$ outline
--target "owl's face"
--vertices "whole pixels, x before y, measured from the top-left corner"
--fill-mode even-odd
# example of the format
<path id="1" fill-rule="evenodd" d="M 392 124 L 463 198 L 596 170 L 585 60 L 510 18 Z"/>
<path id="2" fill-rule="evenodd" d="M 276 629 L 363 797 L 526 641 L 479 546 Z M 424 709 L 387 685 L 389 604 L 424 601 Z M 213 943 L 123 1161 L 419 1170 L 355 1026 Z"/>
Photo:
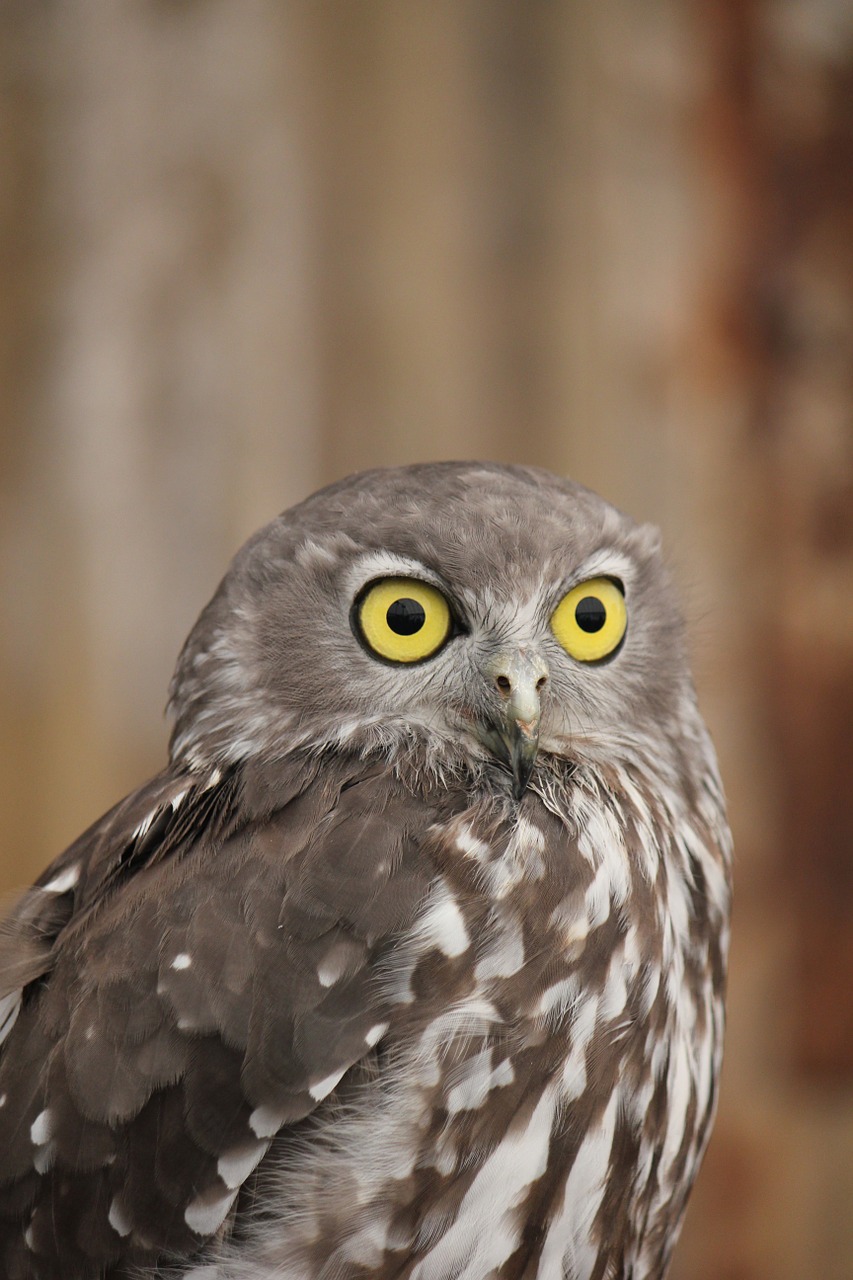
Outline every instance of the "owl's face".
<path id="1" fill-rule="evenodd" d="M 524 787 L 538 751 L 573 759 L 611 757 L 620 747 L 660 739 L 692 700 L 678 614 L 660 558 L 656 531 L 637 525 L 587 490 L 542 471 L 485 464 L 442 464 L 364 473 L 321 492 L 272 522 L 243 548 L 184 648 L 173 685 L 174 755 L 217 762 L 259 752 L 279 753 L 297 745 L 345 744 L 370 738 L 387 746 L 420 735 L 437 744 L 453 744 L 474 755 L 490 752 L 514 773 L 516 793 Z"/>

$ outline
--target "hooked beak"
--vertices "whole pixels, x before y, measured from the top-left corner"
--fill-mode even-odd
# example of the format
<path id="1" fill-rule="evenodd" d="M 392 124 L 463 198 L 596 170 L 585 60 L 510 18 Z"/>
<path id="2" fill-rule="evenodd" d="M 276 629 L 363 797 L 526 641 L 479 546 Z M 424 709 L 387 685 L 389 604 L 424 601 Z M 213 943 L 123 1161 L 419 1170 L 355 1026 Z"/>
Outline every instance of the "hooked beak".
<path id="1" fill-rule="evenodd" d="M 515 801 L 520 800 L 528 785 L 538 753 L 541 709 L 540 694 L 548 678 L 548 670 L 542 658 L 523 649 L 501 651 L 490 663 L 487 670 L 502 699 L 502 713 L 484 732 L 483 741 L 510 766 L 514 778 L 513 793 Z"/>

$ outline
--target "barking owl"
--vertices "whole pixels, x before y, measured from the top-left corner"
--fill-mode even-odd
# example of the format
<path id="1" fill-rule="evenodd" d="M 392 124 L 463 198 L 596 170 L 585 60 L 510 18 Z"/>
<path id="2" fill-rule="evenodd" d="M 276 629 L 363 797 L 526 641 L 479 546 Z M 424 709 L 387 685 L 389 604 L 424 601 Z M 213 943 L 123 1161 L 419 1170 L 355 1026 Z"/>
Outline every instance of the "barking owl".
<path id="1" fill-rule="evenodd" d="M 650 1280 L 664 1276 L 714 1115 L 721 1051 L 729 901 L 730 844 L 713 750 L 696 706 L 677 607 L 652 528 L 637 525 L 586 489 L 537 469 L 458 463 L 365 472 L 326 489 L 272 521 L 242 548 L 183 648 L 169 694 L 174 725 L 168 766 L 85 831 L 22 898 L 0 937 L 0 1270 L 7 1280 L 181 1277 L 185 1280 Z"/>

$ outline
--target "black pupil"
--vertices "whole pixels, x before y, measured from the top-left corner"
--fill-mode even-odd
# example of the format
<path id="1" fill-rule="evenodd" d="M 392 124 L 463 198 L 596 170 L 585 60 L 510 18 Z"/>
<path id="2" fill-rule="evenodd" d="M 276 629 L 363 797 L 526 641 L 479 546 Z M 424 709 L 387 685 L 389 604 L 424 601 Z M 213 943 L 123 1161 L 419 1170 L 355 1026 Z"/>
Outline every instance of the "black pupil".
<path id="1" fill-rule="evenodd" d="M 392 602 L 387 611 L 386 618 L 389 628 L 398 635 L 409 636 L 415 634 L 423 627 L 426 617 L 424 609 L 421 604 L 410 598 L 402 598 Z"/>
<path id="2" fill-rule="evenodd" d="M 578 604 L 575 611 L 575 618 L 580 629 L 588 633 L 599 632 L 606 622 L 606 609 L 601 600 L 595 597 L 589 596 L 582 599 Z"/>

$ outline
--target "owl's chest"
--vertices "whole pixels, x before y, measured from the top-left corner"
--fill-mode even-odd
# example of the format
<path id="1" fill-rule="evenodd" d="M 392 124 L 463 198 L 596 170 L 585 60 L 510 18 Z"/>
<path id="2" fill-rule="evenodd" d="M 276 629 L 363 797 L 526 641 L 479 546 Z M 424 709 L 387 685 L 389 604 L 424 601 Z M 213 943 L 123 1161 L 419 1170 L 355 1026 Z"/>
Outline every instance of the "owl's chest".
<path id="1" fill-rule="evenodd" d="M 700 1075 L 710 1080 L 710 1047 L 691 1043 L 681 1003 L 683 982 L 663 979 L 667 955 L 671 974 L 684 975 L 684 957 L 674 955 L 672 936 L 643 876 L 635 876 L 626 842 L 616 838 L 605 848 L 567 835 L 565 826 L 541 809 L 506 830 L 456 820 L 443 833 L 432 886 L 412 928 L 386 959 L 383 974 L 391 1021 L 373 1079 L 354 1081 L 346 1106 L 331 1113 L 325 1143 L 287 1184 L 295 1226 L 288 1228 L 288 1250 L 326 1265 L 333 1256 L 341 1272 L 431 1280 L 523 1274 L 550 1280 L 570 1269 L 578 1279 L 595 1274 L 601 1252 L 627 1277 L 638 1266 L 644 1237 L 676 1203 L 671 1192 L 692 1178 L 696 1152 Z M 614 1225 L 602 1239 L 600 1214 L 605 1204 Z"/>
<path id="2" fill-rule="evenodd" d="M 464 860 L 443 870 L 416 928 L 397 992 L 411 1019 L 403 1034 L 405 1094 L 413 1125 L 395 1136 L 413 1201 L 421 1206 L 439 1201 L 454 1223 L 434 1250 L 435 1275 L 453 1274 L 472 1238 L 480 1241 L 470 1276 L 489 1275 L 523 1247 L 536 1253 L 542 1276 L 558 1275 L 567 1256 L 577 1276 L 593 1274 L 598 1256 L 597 1213 L 605 1201 L 622 1214 L 622 1238 L 612 1233 L 607 1247 L 629 1267 L 638 1260 L 644 1233 L 673 1218 L 695 1172 L 713 1099 L 720 1032 L 719 996 L 696 962 L 696 933 L 686 926 L 688 891 L 663 864 L 652 878 L 619 830 L 604 818 L 575 840 L 540 811 L 539 821 L 520 821 L 503 843 L 489 842 L 467 827 L 453 833 Z M 526 1246 L 515 1229 L 519 1220 L 526 1222 Z"/>
<path id="3" fill-rule="evenodd" d="M 653 878 L 633 852 L 624 830 L 606 810 L 593 811 L 582 828 L 572 828 L 538 804 L 495 831 L 457 819 L 444 833 L 443 858 L 436 870 L 430 894 L 395 963 L 391 999 L 403 1015 L 399 1023 L 445 1045 L 456 1038 L 449 1025 L 458 1020 L 468 1038 L 484 1033 L 517 1050 L 538 1050 L 555 1065 L 568 1052 L 576 1064 L 584 1058 L 586 1042 L 596 1031 L 628 1040 L 659 1019 L 655 1001 L 667 969 L 671 991 L 685 973 L 685 940 L 673 927 L 668 908 L 677 893 L 683 915 L 686 888 L 673 885 L 662 864 Z M 678 1021 L 679 1008 L 668 1012 L 668 1021 Z"/>

